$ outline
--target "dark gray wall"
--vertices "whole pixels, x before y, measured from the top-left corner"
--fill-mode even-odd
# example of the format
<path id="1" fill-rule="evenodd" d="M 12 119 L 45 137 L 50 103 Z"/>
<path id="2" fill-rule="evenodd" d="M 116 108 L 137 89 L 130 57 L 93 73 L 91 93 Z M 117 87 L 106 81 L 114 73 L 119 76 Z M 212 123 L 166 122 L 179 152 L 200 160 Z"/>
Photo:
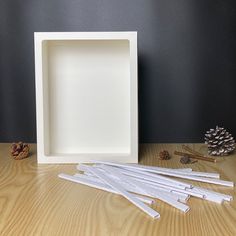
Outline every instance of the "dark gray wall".
<path id="1" fill-rule="evenodd" d="M 236 135 L 236 117 L 235 113 L 236 91 L 236 0 L 231 0 L 0 0 L 0 142 L 7 142 L 17 140 L 36 142 L 35 100 L 33 35 L 33 31 L 138 31 L 139 49 L 139 98 L 140 142 L 191 142 L 202 141 L 205 130 L 218 124 L 223 125 Z"/>

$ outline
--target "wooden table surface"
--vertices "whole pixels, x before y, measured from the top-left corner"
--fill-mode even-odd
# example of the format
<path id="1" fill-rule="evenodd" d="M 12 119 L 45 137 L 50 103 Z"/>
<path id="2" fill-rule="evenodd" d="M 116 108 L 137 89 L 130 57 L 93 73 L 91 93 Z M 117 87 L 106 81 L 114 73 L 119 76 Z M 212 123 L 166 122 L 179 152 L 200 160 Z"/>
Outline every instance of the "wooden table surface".
<path id="1" fill-rule="evenodd" d="M 71 235 L 88 236 L 99 235 L 104 236 L 109 235 L 125 235 L 134 236 L 141 235 L 145 236 L 152 235 L 164 236 L 173 235 L 189 236 L 198 235 L 204 235 L 211 236 L 215 235 L 224 236 L 236 235 L 236 201 L 226 202 L 221 205 L 195 198 L 191 198 L 188 202 L 191 210 L 185 214 L 174 208 L 158 200 L 153 207 L 160 213 L 161 218 L 157 220 L 153 220 L 126 200 L 120 196 L 57 178 L 58 174 L 62 172 L 72 174 L 76 173 L 76 165 L 38 165 L 36 158 L 36 145 L 31 145 L 32 155 L 28 158 L 23 160 L 17 161 L 9 157 L 9 148 L 10 144 L 0 144 L 0 235 L 14 236 L 29 235 Z M 173 155 L 171 160 L 166 161 L 162 161 L 157 158 L 159 151 L 165 149 L 171 153 L 175 150 L 181 151 L 181 144 L 144 144 L 140 146 L 140 163 L 149 165 L 178 168 L 190 167 L 198 171 L 219 172 L 222 179 L 229 180 L 236 182 L 236 154 L 225 157 L 219 157 L 217 163 L 212 163 L 201 161 L 193 164 L 185 165 L 179 163 L 179 157 Z M 235 188 L 225 187 L 221 187 L 210 184 L 202 184 L 194 182 L 197 185 L 210 188 L 220 192 L 230 194 L 236 197 Z M 206 146 L 202 144 L 191 144 L 190 146 L 199 151 L 206 153 Z"/>

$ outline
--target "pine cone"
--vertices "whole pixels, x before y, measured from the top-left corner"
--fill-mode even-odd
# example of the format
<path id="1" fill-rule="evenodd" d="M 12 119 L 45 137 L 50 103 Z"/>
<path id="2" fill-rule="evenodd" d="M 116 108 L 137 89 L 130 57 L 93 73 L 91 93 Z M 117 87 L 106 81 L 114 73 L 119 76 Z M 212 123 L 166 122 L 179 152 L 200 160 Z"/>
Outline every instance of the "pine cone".
<path id="1" fill-rule="evenodd" d="M 163 160 L 169 160 L 171 157 L 168 151 L 164 150 L 160 152 L 159 155 L 160 159 Z"/>
<path id="2" fill-rule="evenodd" d="M 205 144 L 209 145 L 208 146 L 208 152 L 210 155 L 219 156 L 227 155 L 232 152 L 235 148 L 235 141 L 231 134 L 230 133 L 226 131 L 226 129 L 216 126 L 216 128 L 215 129 L 211 129 L 205 133 Z"/>
<path id="3" fill-rule="evenodd" d="M 29 153 L 29 151 L 30 149 L 28 144 L 21 142 L 17 142 L 19 143 L 13 143 L 11 147 L 11 154 L 14 159 L 17 160 L 23 159 L 28 157 Z"/>

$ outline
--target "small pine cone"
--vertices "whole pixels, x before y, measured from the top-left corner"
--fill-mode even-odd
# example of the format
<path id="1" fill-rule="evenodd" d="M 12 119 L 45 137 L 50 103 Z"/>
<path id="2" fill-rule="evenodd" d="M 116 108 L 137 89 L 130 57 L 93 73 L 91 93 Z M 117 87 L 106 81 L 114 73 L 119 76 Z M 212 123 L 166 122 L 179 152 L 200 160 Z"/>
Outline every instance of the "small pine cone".
<path id="1" fill-rule="evenodd" d="M 162 160 L 169 160 L 171 157 L 168 151 L 164 150 L 159 153 L 159 158 Z"/>
<path id="2" fill-rule="evenodd" d="M 29 153 L 29 151 L 30 149 L 28 144 L 21 142 L 17 142 L 19 143 L 13 143 L 11 147 L 11 156 L 16 160 L 18 160 L 23 159 L 28 157 Z"/>
<path id="3" fill-rule="evenodd" d="M 231 134 L 230 133 L 226 131 L 226 129 L 216 126 L 216 128 L 215 129 L 211 129 L 205 133 L 205 144 L 209 145 L 208 146 L 208 152 L 210 155 L 217 156 L 222 156 L 227 155 L 232 152 L 235 148 L 235 141 Z"/>

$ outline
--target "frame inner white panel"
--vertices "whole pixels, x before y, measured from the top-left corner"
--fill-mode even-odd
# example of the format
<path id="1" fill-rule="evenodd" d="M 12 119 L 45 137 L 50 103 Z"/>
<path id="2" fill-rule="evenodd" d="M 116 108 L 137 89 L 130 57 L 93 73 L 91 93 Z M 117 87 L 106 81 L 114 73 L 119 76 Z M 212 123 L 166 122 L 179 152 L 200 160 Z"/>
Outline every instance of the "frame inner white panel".
<path id="1" fill-rule="evenodd" d="M 45 138 L 45 155 L 60 154 L 101 153 L 125 153 L 129 154 L 131 150 L 130 103 L 130 47 L 129 40 L 45 40 L 43 43 L 43 74 L 44 114 Z"/>

